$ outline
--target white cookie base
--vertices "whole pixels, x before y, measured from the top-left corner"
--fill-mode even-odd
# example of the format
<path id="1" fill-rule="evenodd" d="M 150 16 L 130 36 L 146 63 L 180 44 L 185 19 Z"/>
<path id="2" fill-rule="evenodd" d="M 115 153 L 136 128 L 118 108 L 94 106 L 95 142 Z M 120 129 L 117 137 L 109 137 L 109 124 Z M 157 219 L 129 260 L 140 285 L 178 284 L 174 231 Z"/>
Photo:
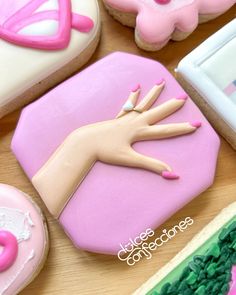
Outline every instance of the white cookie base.
<path id="1" fill-rule="evenodd" d="M 89 16 L 94 22 L 94 29 L 89 33 L 82 33 L 72 30 L 71 40 L 69 45 L 65 50 L 51 51 L 37 50 L 14 45 L 0 39 L 0 65 L 1 63 L 0 72 L 1 81 L 0 94 L 0 109 L 30 89 L 35 85 L 50 76 L 54 73 L 62 68 L 78 56 L 87 49 L 97 36 L 100 30 L 100 18 L 97 0 L 88 0 L 84 1 L 72 0 L 73 11 L 83 15 Z"/>

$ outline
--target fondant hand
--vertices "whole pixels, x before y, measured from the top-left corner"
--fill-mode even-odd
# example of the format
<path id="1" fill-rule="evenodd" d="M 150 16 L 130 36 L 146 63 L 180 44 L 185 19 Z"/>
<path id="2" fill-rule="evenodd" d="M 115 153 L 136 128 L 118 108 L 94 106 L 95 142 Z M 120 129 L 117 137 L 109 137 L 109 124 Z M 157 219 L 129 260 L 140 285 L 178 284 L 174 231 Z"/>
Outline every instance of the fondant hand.
<path id="1" fill-rule="evenodd" d="M 187 98 L 185 95 L 181 97 L 172 99 L 156 107 L 151 109 L 152 106 L 163 89 L 165 82 L 163 81 L 153 87 L 141 102 L 137 103 L 140 92 L 140 86 L 133 90 L 118 116 L 114 119 L 85 126 L 76 130 L 71 133 L 48 161 L 32 179 L 34 185 L 54 215 L 58 216 L 70 197 L 83 180 L 96 161 L 100 161 L 108 164 L 139 168 L 152 171 L 167 179 L 174 179 L 178 178 L 169 165 L 159 160 L 141 154 L 137 152 L 132 148 L 132 144 L 138 141 L 163 139 L 186 134 L 193 132 L 201 125 L 199 122 L 193 123 L 183 123 L 165 124 L 153 125 L 175 112 L 183 106 Z"/>

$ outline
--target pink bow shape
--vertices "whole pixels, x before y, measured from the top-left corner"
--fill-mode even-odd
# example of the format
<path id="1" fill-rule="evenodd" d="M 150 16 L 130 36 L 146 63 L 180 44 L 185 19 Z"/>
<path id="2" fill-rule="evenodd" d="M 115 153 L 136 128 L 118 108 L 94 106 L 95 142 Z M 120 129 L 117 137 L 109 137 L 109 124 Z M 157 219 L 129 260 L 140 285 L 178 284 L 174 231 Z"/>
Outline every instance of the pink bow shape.
<path id="1" fill-rule="evenodd" d="M 70 42 L 71 32 L 71 27 L 81 32 L 90 32 L 94 26 L 93 21 L 88 17 L 73 13 L 72 14 L 71 0 L 58 0 L 59 8 L 58 10 L 50 10 L 38 12 L 34 12 L 42 5 L 49 0 L 32 0 L 20 9 L 3 23 L 0 27 L 0 38 L 17 45 L 33 48 L 47 50 L 57 50 L 66 48 Z M 45 20 L 58 20 L 58 30 L 56 34 L 52 36 L 30 36 L 18 34 L 20 30 L 29 25 L 39 22 Z"/>

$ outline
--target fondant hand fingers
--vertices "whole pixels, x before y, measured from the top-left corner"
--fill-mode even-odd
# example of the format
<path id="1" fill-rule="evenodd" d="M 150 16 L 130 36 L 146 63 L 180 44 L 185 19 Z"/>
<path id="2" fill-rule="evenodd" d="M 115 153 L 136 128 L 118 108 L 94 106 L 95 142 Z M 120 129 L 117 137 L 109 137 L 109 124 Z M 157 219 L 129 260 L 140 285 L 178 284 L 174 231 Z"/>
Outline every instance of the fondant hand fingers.
<path id="1" fill-rule="evenodd" d="M 138 140 L 152 140 L 168 138 L 187 134 L 194 132 L 201 126 L 201 122 L 196 122 L 192 123 L 182 123 L 166 124 L 160 125 L 148 126 L 142 129 L 138 136 Z"/>
<path id="2" fill-rule="evenodd" d="M 167 179 L 176 179 L 179 177 L 174 173 L 173 173 L 170 167 L 166 163 L 138 153 L 131 148 L 130 148 L 126 155 L 120 159 L 120 160 L 119 164 L 122 165 L 130 167 L 139 168 L 154 172 L 155 173 L 159 174 L 163 177 Z"/>
<path id="3" fill-rule="evenodd" d="M 156 123 L 161 120 L 169 116 L 175 112 L 179 109 L 184 105 L 187 98 L 187 96 L 180 96 L 182 97 L 172 99 L 146 112 L 144 112 L 142 116 L 143 116 L 146 122 L 146 123 L 151 125 Z"/>
<path id="4" fill-rule="evenodd" d="M 134 110 L 141 113 L 150 109 L 150 108 L 155 102 L 161 93 L 164 87 L 165 83 L 165 81 L 163 80 L 159 82 L 148 92 L 148 93 L 142 100 L 135 108 Z"/>
<path id="5" fill-rule="evenodd" d="M 136 105 L 140 92 L 140 85 L 137 85 L 132 91 L 129 96 L 126 102 L 123 106 L 121 111 L 120 111 L 116 117 L 117 118 L 119 118 L 123 116 L 134 109 Z"/>

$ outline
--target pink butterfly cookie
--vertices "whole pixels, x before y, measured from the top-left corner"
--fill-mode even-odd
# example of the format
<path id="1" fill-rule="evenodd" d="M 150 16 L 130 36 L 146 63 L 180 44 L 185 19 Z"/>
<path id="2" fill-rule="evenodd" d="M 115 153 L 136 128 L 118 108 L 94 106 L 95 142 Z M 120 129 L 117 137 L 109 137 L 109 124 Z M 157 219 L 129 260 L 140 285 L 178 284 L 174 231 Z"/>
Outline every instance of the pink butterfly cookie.
<path id="1" fill-rule="evenodd" d="M 223 13 L 235 4 L 236 0 L 103 0 L 110 14 L 124 25 L 135 27 L 135 39 L 138 46 L 144 50 L 155 51 L 160 49 L 167 44 L 170 39 L 178 41 L 184 39 L 195 30 L 198 24 L 212 19 Z"/>

